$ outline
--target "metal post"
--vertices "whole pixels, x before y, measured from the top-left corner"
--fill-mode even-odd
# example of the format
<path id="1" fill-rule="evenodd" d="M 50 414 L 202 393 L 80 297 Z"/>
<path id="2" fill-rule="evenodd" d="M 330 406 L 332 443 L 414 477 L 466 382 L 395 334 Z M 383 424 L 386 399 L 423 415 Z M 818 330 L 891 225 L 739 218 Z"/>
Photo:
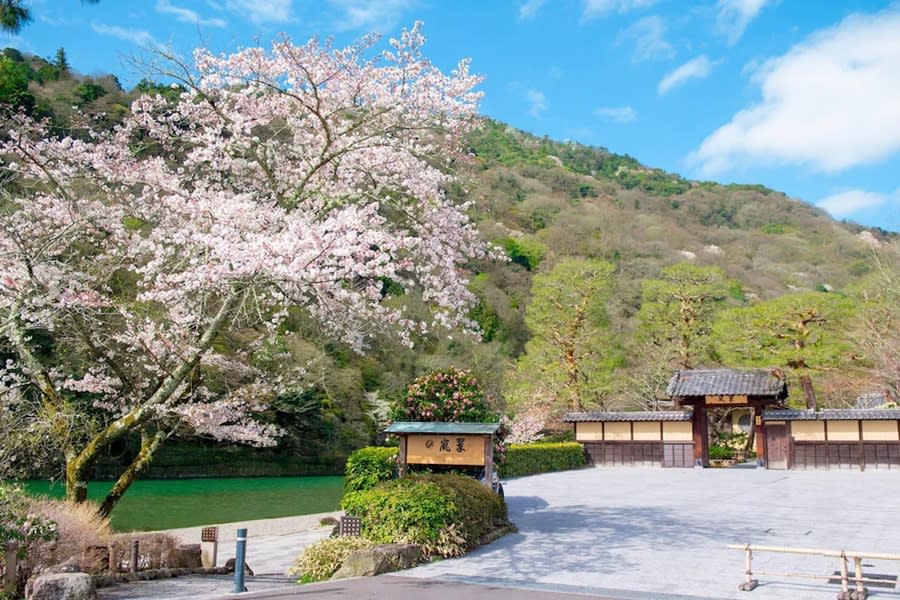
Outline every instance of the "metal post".
<path id="1" fill-rule="evenodd" d="M 15 589 L 17 582 L 18 560 L 18 553 L 19 545 L 18 541 L 12 540 L 8 540 L 5 546 L 5 571 L 3 585 L 0 589 L 9 591 Z"/>
<path id="2" fill-rule="evenodd" d="M 751 591 L 757 587 L 759 581 L 752 579 L 752 550 L 750 544 L 747 544 L 745 548 L 745 581 L 739 586 L 739 590 L 744 591 Z"/>
<path id="3" fill-rule="evenodd" d="M 855 577 L 856 583 L 855 588 L 855 592 L 853 596 L 854 600 L 866 600 L 869 591 L 864 587 L 862 569 L 862 556 L 854 556 L 855 570 Z"/>
<path id="4" fill-rule="evenodd" d="M 130 560 L 130 572 L 135 574 L 138 570 L 139 554 L 139 540 L 135 539 L 132 543 L 131 553 Z"/>
<path id="5" fill-rule="evenodd" d="M 247 590 L 244 584 L 245 558 L 246 554 L 247 531 L 246 527 L 237 529 L 236 542 L 235 568 L 234 583 L 234 593 L 246 592 Z"/>

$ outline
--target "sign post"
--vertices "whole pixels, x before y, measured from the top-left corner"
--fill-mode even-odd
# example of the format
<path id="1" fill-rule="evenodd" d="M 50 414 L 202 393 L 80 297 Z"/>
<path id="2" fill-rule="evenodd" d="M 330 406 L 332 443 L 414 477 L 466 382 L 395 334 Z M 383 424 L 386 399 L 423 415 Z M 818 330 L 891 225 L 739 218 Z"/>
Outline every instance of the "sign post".
<path id="1" fill-rule="evenodd" d="M 499 428 L 499 423 L 403 422 L 396 422 L 387 428 L 385 432 L 398 435 L 400 439 L 399 454 L 399 476 L 405 475 L 409 464 L 465 466 L 477 466 L 484 467 L 484 484 L 492 488 L 493 460 L 493 436 Z"/>

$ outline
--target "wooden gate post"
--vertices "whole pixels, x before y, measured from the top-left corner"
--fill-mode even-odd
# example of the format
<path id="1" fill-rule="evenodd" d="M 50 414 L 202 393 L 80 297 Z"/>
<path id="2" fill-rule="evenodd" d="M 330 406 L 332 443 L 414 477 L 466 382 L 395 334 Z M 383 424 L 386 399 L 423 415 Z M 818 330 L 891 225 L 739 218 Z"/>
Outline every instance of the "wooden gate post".
<path id="1" fill-rule="evenodd" d="M 708 467 L 709 463 L 708 454 L 708 410 L 705 404 L 698 404 L 694 406 L 692 418 L 693 447 L 694 465 L 697 466 Z"/>
<path id="2" fill-rule="evenodd" d="M 756 403 L 753 406 L 755 437 L 755 442 L 757 457 L 757 464 L 762 467 L 767 468 L 766 445 L 766 430 L 763 415 L 763 405 Z"/>
<path id="3" fill-rule="evenodd" d="M 493 487 L 493 435 L 484 436 L 484 479 L 483 483 L 491 490 Z"/>

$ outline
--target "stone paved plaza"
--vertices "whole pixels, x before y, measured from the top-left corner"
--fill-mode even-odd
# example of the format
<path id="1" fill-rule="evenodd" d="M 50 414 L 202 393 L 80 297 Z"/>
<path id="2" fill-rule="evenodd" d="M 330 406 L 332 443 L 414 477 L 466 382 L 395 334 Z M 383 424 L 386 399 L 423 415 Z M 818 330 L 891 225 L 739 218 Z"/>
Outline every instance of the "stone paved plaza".
<path id="1" fill-rule="evenodd" d="M 779 600 L 834 599 L 840 587 L 827 581 L 759 575 L 760 587 L 752 592 L 736 591 L 743 576 L 743 552 L 725 549 L 727 544 L 752 544 L 900 554 L 900 471 L 770 471 L 752 468 L 711 469 L 592 468 L 530 477 L 504 482 L 511 517 L 521 530 L 463 558 L 437 562 L 402 573 L 406 576 L 583 593 L 644 600 L 709 599 Z M 827 574 L 839 569 L 839 559 L 760 553 L 754 559 L 754 570 Z M 897 576 L 900 571 L 900 562 L 865 560 L 863 571 Z M 870 588 L 871 597 L 900 598 L 900 591 Z"/>

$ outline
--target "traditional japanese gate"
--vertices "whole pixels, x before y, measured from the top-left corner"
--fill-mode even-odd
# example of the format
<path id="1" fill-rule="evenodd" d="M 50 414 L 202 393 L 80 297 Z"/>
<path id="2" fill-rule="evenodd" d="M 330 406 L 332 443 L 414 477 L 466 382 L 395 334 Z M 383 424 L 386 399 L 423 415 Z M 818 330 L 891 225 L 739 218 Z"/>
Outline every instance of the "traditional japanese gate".
<path id="1" fill-rule="evenodd" d="M 712 408 L 744 407 L 752 409 L 757 454 L 762 465 L 767 466 L 766 428 L 763 409 L 780 405 L 787 396 L 787 387 L 781 371 L 716 369 L 676 371 L 666 389 L 676 409 L 683 410 L 648 412 L 584 412 L 566 414 L 564 421 L 574 423 L 576 439 L 584 445 L 588 460 L 594 464 L 638 464 L 677 467 L 708 466 L 708 411 Z"/>
<path id="2" fill-rule="evenodd" d="M 493 472 L 493 437 L 499 428 L 499 423 L 402 422 L 394 422 L 384 432 L 398 435 L 400 440 L 399 457 L 399 476 L 405 475 L 409 464 L 467 466 L 483 466 L 486 475 L 483 481 L 488 488 L 492 485 L 491 476 Z"/>
<path id="3" fill-rule="evenodd" d="M 740 407 L 752 409 L 755 434 L 755 447 L 759 464 L 767 467 L 766 423 L 762 412 L 768 407 L 782 406 L 789 393 L 783 374 L 778 370 L 749 370 L 713 369 L 709 370 L 677 370 L 668 384 L 667 393 L 677 408 L 689 406 L 693 409 L 692 416 L 694 465 L 708 466 L 708 412 L 710 408 L 727 408 Z"/>

